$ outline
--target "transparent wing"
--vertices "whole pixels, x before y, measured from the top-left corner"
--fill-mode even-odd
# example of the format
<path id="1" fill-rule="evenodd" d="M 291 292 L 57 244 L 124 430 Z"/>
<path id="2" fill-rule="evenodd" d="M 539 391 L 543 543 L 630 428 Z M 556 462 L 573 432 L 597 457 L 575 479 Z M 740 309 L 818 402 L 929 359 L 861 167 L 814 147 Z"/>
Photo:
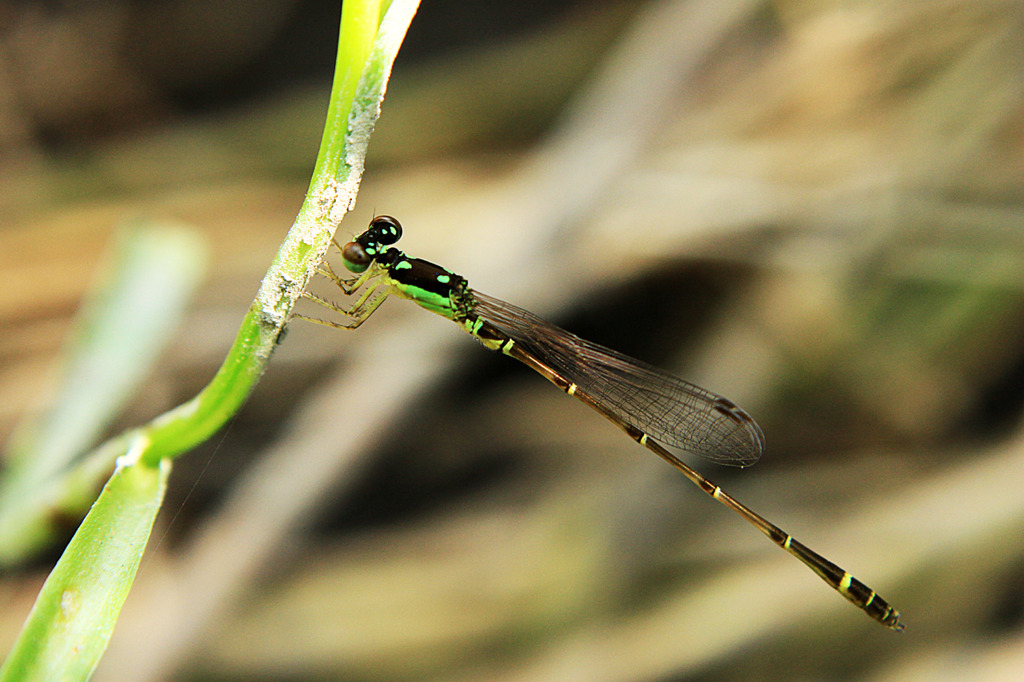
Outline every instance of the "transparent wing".
<path id="1" fill-rule="evenodd" d="M 520 344 L 544 364 L 578 387 L 577 392 L 585 393 L 623 421 L 642 431 L 661 444 L 681 449 L 713 462 L 736 466 L 749 466 L 758 460 L 764 449 L 764 435 L 753 418 L 729 400 L 616 351 L 585 340 L 542 319 L 527 311 L 474 290 L 475 313 Z"/>

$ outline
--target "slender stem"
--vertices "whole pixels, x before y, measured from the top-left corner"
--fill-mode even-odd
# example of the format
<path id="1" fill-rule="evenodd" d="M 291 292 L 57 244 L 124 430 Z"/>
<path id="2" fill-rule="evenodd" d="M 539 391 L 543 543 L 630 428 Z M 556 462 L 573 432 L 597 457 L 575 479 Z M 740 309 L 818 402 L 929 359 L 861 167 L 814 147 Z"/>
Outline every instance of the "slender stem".
<path id="1" fill-rule="evenodd" d="M 265 368 L 287 322 L 291 310 L 330 244 L 335 229 L 354 203 L 372 130 L 379 114 L 391 67 L 419 0 L 349 0 L 343 4 L 337 64 L 321 146 L 307 196 L 261 284 L 257 294 L 221 367 L 208 385 L 195 397 L 147 423 L 104 443 L 82 458 L 78 467 L 41 488 L 16 515 L 18 524 L 43 524 L 57 507 L 65 514 L 82 513 L 91 497 L 114 468 L 114 462 L 138 436 L 147 443 L 138 460 L 152 466 L 162 459 L 178 457 L 210 437 L 243 405 Z"/>

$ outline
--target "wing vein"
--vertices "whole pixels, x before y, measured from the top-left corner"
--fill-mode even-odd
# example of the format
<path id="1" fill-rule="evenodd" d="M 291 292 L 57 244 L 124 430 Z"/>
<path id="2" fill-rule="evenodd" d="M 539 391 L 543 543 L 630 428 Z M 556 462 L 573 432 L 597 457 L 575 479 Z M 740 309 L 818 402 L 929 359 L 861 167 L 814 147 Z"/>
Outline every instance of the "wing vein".
<path id="1" fill-rule="evenodd" d="M 539 360 L 601 404 L 617 417 L 665 445 L 683 450 L 710 461 L 736 466 L 747 466 L 756 462 L 764 450 L 764 437 L 760 428 L 750 415 L 727 399 L 621 353 L 581 338 L 523 309 L 473 290 L 474 312 L 525 348 Z"/>

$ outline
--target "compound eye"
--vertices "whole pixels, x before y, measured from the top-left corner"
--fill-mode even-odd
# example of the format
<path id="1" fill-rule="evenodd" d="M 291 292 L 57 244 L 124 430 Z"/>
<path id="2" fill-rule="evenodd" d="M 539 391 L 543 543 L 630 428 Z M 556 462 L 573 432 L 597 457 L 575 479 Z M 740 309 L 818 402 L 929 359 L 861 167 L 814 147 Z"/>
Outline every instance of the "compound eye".
<path id="1" fill-rule="evenodd" d="M 390 245 L 396 243 L 402 235 L 402 228 L 398 220 L 391 216 L 385 215 L 376 216 L 371 222 L 367 232 L 372 231 L 374 236 L 381 244 Z"/>
<path id="2" fill-rule="evenodd" d="M 342 256 L 345 267 L 350 271 L 354 273 L 360 273 L 366 270 L 373 260 L 362 245 L 353 241 L 345 244 L 342 249 Z"/>

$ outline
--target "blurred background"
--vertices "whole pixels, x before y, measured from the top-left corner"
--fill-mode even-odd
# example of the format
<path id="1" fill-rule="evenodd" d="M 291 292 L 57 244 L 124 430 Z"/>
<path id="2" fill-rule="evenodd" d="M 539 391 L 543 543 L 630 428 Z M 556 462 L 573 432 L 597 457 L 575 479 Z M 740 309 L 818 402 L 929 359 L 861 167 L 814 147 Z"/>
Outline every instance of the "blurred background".
<path id="1" fill-rule="evenodd" d="M 866 582 L 902 611 L 908 630 L 899 636 L 867 619 L 791 557 L 593 412 L 508 358 L 486 352 L 452 324 L 395 299 L 353 333 L 295 321 L 253 396 L 227 429 L 176 464 L 166 503 L 97 680 L 470 680 L 1021 679 L 1024 665 L 1024 5 L 1009 0 L 689 2 L 621 0 L 491 3 L 424 2 L 396 64 L 356 208 L 337 233 L 344 242 L 378 212 L 396 215 L 407 229 L 402 248 L 465 275 L 476 288 L 729 397 L 754 414 L 767 435 L 767 455 L 751 470 L 694 464 L 728 492 Z M 340 2 L 0 2 L 0 442 L 52 402 L 71 321 L 127 223 L 141 219 L 189 224 L 209 246 L 209 269 L 186 313 L 111 435 L 193 397 L 217 369 L 307 188 L 329 94 Z M 0 587 L 0 650 L 10 646 L 61 546 L 4 574 Z"/>

